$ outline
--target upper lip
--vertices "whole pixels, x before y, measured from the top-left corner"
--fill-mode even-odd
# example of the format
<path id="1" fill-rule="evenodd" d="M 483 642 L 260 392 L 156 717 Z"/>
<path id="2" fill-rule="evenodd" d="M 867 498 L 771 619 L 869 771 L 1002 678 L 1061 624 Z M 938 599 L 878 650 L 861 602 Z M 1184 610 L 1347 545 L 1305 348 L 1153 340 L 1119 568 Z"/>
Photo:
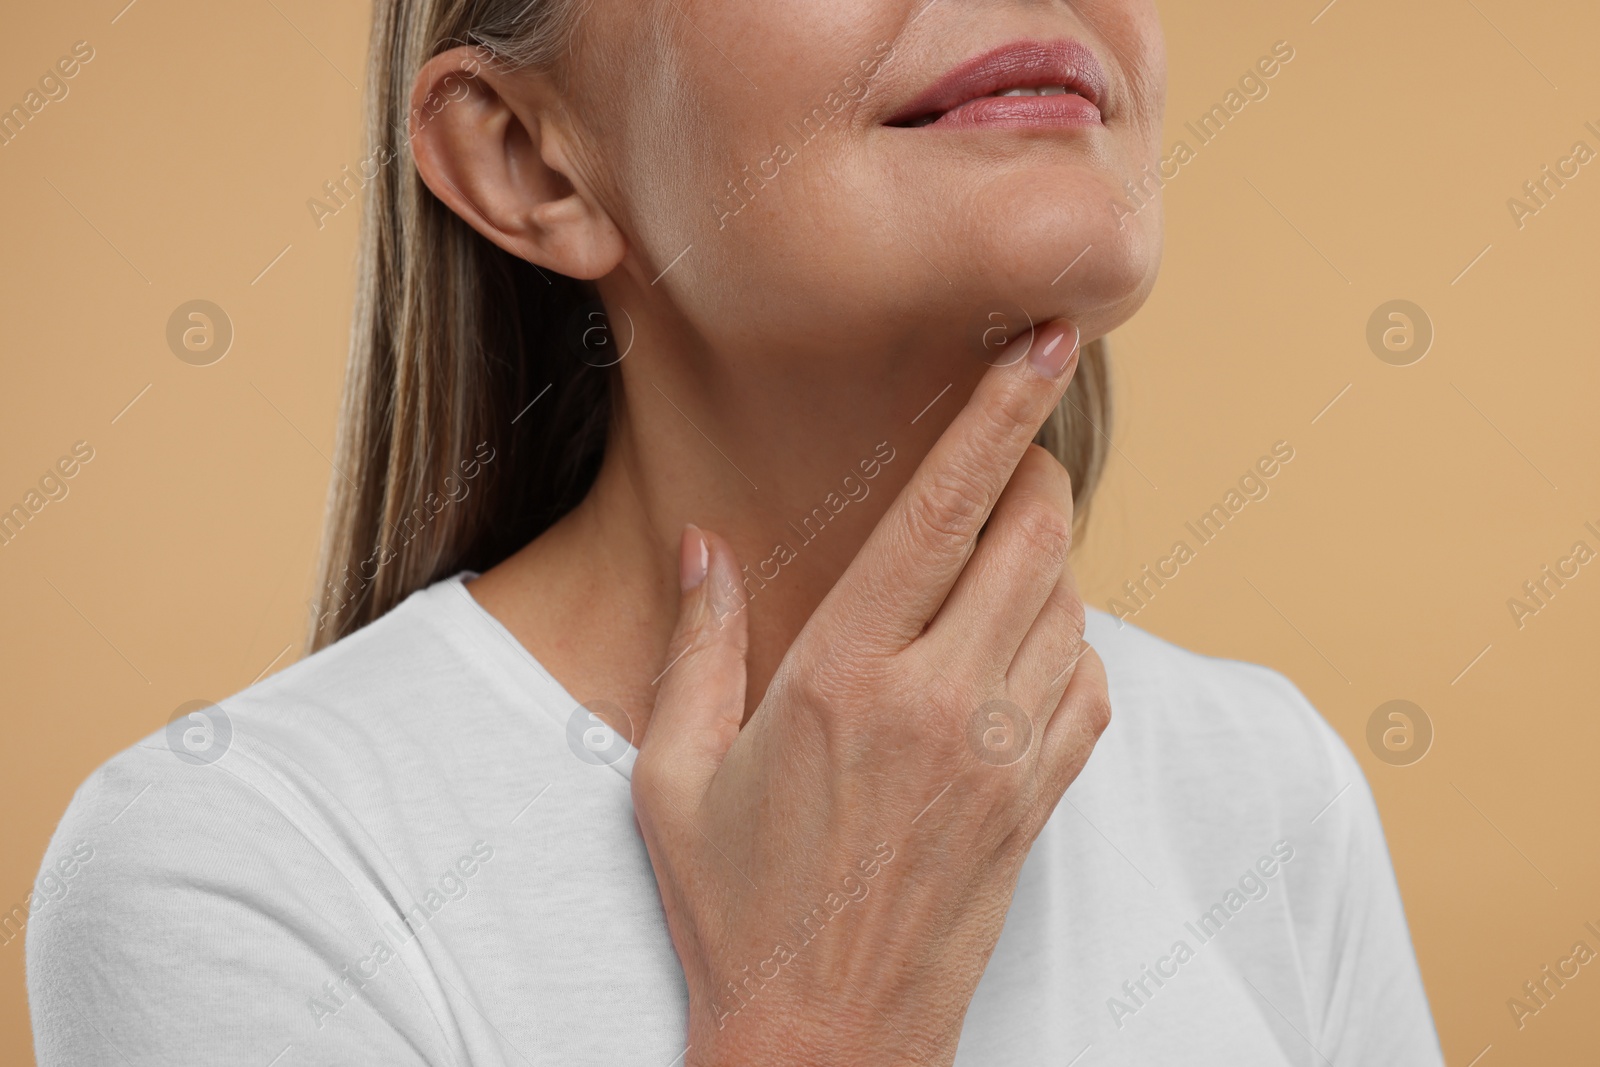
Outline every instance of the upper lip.
<path id="1" fill-rule="evenodd" d="M 945 113 L 969 101 L 1007 89 L 1064 86 L 1101 108 L 1106 89 L 1106 78 L 1102 68 L 1091 50 L 1073 39 L 1045 42 L 1027 40 L 1004 45 L 966 61 L 942 77 L 889 121 L 888 125 L 900 125 L 926 116 Z"/>

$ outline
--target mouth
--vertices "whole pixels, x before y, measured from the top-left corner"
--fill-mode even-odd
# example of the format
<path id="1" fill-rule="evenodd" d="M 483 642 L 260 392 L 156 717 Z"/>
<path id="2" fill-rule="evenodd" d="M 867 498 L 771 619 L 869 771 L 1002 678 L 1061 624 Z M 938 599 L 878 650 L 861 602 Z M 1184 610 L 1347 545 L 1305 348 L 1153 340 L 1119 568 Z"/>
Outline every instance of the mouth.
<path id="1" fill-rule="evenodd" d="M 1106 94 L 1106 77 L 1092 51 L 1074 40 L 1049 42 L 1021 41 L 1006 45 L 969 60 L 948 73 L 885 124 L 898 128 L 1075 127 L 1104 125 L 1101 106 Z"/>

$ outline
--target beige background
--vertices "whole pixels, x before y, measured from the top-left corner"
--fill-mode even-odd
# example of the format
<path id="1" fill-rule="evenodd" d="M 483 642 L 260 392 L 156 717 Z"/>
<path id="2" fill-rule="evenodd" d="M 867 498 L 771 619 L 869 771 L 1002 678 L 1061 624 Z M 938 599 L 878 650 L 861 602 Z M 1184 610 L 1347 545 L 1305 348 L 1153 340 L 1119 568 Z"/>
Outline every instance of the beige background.
<path id="1" fill-rule="evenodd" d="M 1581 538 L 1600 551 L 1600 475 L 1596 463 L 1595 239 L 1600 232 L 1600 162 L 1588 165 L 1519 231 L 1506 200 L 1600 127 L 1600 12 L 1591 2 L 1234 0 L 1222 4 L 1164 3 L 1171 53 L 1169 146 L 1261 56 L 1286 39 L 1297 56 L 1167 187 L 1168 251 L 1163 278 L 1147 309 L 1114 339 L 1119 382 L 1117 449 L 1080 565 L 1097 607 L 1156 559 L 1277 440 L 1290 441 L 1297 456 L 1137 617 L 1138 624 L 1191 648 L 1270 664 L 1296 680 L 1361 757 L 1378 796 L 1449 1063 L 1459 1065 L 1595 1063 L 1600 1021 L 1600 964 L 1588 967 L 1519 1032 L 1505 1001 L 1572 946 L 1600 916 L 1595 639 L 1600 632 L 1600 562 L 1590 563 L 1519 630 L 1506 601 Z M 112 753 L 162 725 L 180 702 L 228 695 L 298 656 L 324 496 L 350 304 L 356 212 L 314 224 L 305 201 L 362 154 L 357 124 L 367 5 L 284 0 L 221 5 L 184 0 L 98 0 L 93 3 L 11 5 L 0 34 L 0 102 L 9 106 L 80 39 L 96 56 L 0 155 L 4 364 L 0 398 L 0 509 L 17 502 L 77 440 L 96 456 L 0 555 L 5 732 L 0 760 L 0 908 L 21 902 L 75 784 Z M 227 358 L 202 369 L 174 359 L 163 337 L 170 312 L 194 297 L 221 304 L 237 331 Z M 1420 304 L 1438 332 L 1427 358 L 1403 368 L 1380 363 L 1365 341 L 1370 313 L 1397 297 Z M 1371 712 L 1391 698 L 1418 703 L 1437 732 L 1427 757 L 1408 767 L 1381 762 L 1365 738 Z M 0 947 L 0 1061 L 29 1060 L 21 940 Z"/>

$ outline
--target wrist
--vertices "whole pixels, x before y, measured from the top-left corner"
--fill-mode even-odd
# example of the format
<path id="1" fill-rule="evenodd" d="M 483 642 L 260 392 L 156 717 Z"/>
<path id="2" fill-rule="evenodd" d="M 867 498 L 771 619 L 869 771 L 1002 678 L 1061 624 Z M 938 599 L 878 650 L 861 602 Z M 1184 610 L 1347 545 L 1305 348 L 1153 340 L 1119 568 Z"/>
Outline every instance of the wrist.
<path id="1" fill-rule="evenodd" d="M 923 1034 L 909 1035 L 878 1016 L 875 1026 L 848 1018 L 834 1006 L 813 1005 L 801 1012 L 769 1004 L 760 1009 L 748 1003 L 729 1011 L 727 1006 L 709 1007 L 698 1019 L 693 1011 L 690 1024 L 691 1046 L 684 1059 L 684 1067 L 914 1067 L 949 1067 L 954 1058 L 954 1042 L 947 1048 Z"/>

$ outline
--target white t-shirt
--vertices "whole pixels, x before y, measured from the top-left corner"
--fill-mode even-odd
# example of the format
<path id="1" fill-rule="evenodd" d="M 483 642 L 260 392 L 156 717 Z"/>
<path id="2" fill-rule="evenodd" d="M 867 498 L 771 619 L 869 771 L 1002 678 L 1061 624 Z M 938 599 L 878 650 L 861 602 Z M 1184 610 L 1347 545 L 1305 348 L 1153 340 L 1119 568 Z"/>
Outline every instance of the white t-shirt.
<path id="1" fill-rule="evenodd" d="M 234 1067 L 329 1067 L 354 1065 L 676 1067 L 685 1052 L 687 992 L 629 800 L 633 749 L 603 730 L 466 590 L 459 576 L 417 593 L 380 621 L 192 719 L 183 719 L 112 759 L 81 787 L 52 841 L 27 927 L 28 984 L 40 1067 L 230 1064 Z M 1150 1065 L 1442 1066 L 1375 805 L 1355 759 L 1291 684 L 1265 668 L 1197 656 L 1092 612 L 1087 633 L 1108 668 L 1114 720 L 1027 858 L 1003 933 L 966 1018 L 957 1060 L 964 1067 Z"/>

